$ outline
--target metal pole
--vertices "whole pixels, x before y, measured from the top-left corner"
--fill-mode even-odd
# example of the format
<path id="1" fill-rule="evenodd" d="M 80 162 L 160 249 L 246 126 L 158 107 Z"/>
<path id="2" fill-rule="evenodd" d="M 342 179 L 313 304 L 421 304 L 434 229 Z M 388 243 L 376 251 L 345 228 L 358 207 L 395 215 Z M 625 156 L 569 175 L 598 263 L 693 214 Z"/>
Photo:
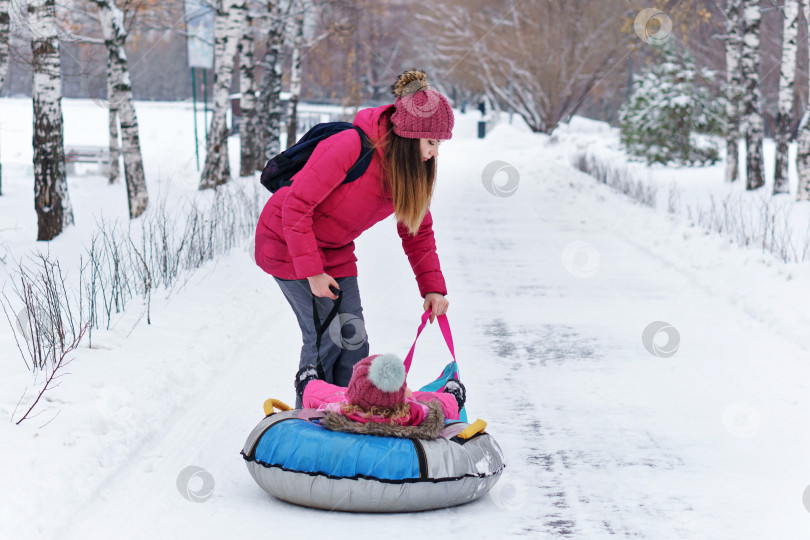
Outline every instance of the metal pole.
<path id="1" fill-rule="evenodd" d="M 196 79 L 195 68 L 191 67 L 192 88 L 193 104 L 194 128 L 194 132 L 195 148 L 197 169 L 198 173 L 200 169 L 199 159 L 198 136 L 198 132 L 196 110 Z"/>

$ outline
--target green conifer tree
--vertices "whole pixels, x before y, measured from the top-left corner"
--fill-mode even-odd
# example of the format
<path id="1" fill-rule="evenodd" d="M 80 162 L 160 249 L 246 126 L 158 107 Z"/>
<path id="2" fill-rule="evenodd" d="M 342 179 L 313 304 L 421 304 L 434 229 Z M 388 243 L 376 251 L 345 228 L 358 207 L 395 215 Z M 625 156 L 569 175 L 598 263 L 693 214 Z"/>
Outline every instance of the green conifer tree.
<path id="1" fill-rule="evenodd" d="M 633 92 L 628 102 L 623 105 L 619 113 L 621 140 L 629 154 L 645 159 L 649 164 L 654 163 L 688 165 L 713 163 L 719 159 L 719 142 L 709 135 L 723 135 L 725 107 L 723 99 L 712 96 L 707 86 L 714 79 L 715 73 L 705 69 L 697 70 L 692 55 L 687 51 L 680 56 L 670 40 L 658 52 L 657 62 L 640 74 L 634 76 Z"/>

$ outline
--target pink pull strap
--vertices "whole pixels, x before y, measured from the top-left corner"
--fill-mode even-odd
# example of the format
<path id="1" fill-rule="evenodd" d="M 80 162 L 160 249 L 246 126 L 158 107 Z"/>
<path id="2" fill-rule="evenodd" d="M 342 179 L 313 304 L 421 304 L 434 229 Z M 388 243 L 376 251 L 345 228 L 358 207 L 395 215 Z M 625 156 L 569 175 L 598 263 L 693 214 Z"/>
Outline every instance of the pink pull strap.
<path id="1" fill-rule="evenodd" d="M 416 337 L 412 346 L 408 354 L 405 359 L 404 364 L 407 372 L 409 372 L 415 350 L 416 342 L 426 325 L 431 313 L 430 308 L 423 313 L 421 319 L 421 323 L 418 329 Z M 442 334 L 454 360 L 455 360 L 455 356 L 452 335 L 446 315 L 439 315 L 437 318 Z"/>

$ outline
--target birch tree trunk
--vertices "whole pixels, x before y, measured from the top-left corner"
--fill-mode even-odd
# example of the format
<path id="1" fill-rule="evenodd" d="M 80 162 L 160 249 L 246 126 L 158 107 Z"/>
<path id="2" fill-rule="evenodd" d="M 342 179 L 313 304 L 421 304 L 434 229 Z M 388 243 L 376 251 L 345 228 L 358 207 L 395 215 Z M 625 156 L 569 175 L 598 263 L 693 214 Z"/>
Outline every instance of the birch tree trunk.
<path id="1" fill-rule="evenodd" d="M 744 12 L 743 22 L 744 26 L 742 55 L 741 60 L 743 92 L 741 101 L 743 118 L 745 123 L 746 155 L 747 170 L 746 175 L 746 190 L 756 190 L 764 184 L 762 161 L 763 149 L 763 122 L 761 110 L 761 95 L 759 69 L 760 63 L 760 37 L 761 15 L 759 0 L 744 0 L 743 6 Z"/>
<path id="2" fill-rule="evenodd" d="M 775 167 L 773 194 L 788 193 L 789 189 L 788 181 L 789 141 L 792 124 L 792 112 L 794 96 L 794 85 L 796 66 L 799 14 L 799 0 L 785 0 L 784 9 L 784 24 L 782 48 L 781 70 L 779 84 L 778 110 L 777 119 Z"/>
<path id="3" fill-rule="evenodd" d="M 28 4 L 29 22 L 32 35 L 31 42 L 33 65 L 33 157 L 35 204 L 38 220 L 38 240 L 52 240 L 67 226 L 73 223 L 73 214 L 66 181 L 63 135 L 63 118 L 61 106 L 61 69 L 54 0 L 30 0 Z"/>
<path id="4" fill-rule="evenodd" d="M 245 0 L 221 0 L 214 22 L 214 83 L 213 98 L 214 102 L 211 121 L 208 133 L 206 159 L 200 182 L 199 189 L 208 189 L 226 183 L 230 176 L 230 170 L 228 152 L 228 139 L 227 112 L 230 102 L 229 97 L 236 49 L 242 33 L 243 21 L 246 15 L 246 7 Z"/>
<path id="5" fill-rule="evenodd" d="M 281 9 L 280 0 L 268 0 L 268 9 L 270 16 L 266 24 L 268 29 L 265 41 L 267 45 L 266 51 L 261 64 L 263 72 L 260 88 L 258 123 L 258 141 L 259 147 L 257 169 L 262 170 L 267 162 L 280 152 L 280 128 L 282 112 L 280 99 L 283 58 L 282 54 L 283 44 L 284 15 Z"/>
<path id="6" fill-rule="evenodd" d="M 798 181 L 796 201 L 806 201 L 810 200 L 810 103 L 807 103 L 804 114 L 800 123 L 797 144 L 797 159 Z"/>
<path id="7" fill-rule="evenodd" d="M 124 46 L 127 34 L 124 24 L 123 13 L 112 0 L 92 0 L 98 6 L 101 25 L 108 52 L 108 76 L 110 80 L 108 87 L 113 93 L 107 97 L 111 107 L 117 110 L 120 120 L 125 179 L 127 190 L 130 220 L 136 218 L 146 210 L 148 203 L 148 197 L 143 168 L 142 154 L 140 147 L 138 121 L 133 102 L 130 75 L 128 69 L 126 52 Z"/>
<path id="8" fill-rule="evenodd" d="M 257 84 L 255 76 L 255 44 L 253 24 L 253 18 L 248 11 L 246 16 L 238 49 L 240 60 L 240 128 L 239 126 L 241 152 L 240 157 L 240 176 L 251 176 L 256 169 L 258 145 L 256 139 L 257 120 L 256 115 L 256 102 Z"/>
<path id="9" fill-rule="evenodd" d="M 9 48 L 10 22 L 10 13 L 9 15 L 10 0 L 0 0 L 0 91 L 1 93 L 8 70 Z"/>
<path id="10" fill-rule="evenodd" d="M 107 83 L 107 89 L 109 112 L 108 120 L 110 161 L 108 173 L 109 184 L 114 184 L 120 181 L 120 169 L 119 165 L 120 149 L 118 142 L 119 133 L 118 124 L 118 110 L 114 100 L 108 99 L 113 96 L 113 91 L 109 68 L 108 64 Z"/>
<path id="11" fill-rule="evenodd" d="M 810 200 L 810 94 L 805 103 L 805 111 L 803 115 L 798 129 L 797 152 L 798 186 L 797 188 L 797 201 L 805 201 Z M 807 31 L 810 31 L 810 2 L 803 2 L 802 6 L 804 11 L 805 19 L 808 25 Z"/>
<path id="12" fill-rule="evenodd" d="M 740 62 L 742 38 L 741 33 L 741 20 L 742 0 L 728 0 L 726 25 L 726 41 L 725 50 L 726 58 L 727 106 L 728 128 L 726 140 L 727 144 L 725 178 L 725 182 L 733 182 L 739 180 L 740 100 L 742 96 Z"/>
<path id="13" fill-rule="evenodd" d="M 291 147 L 297 141 L 297 105 L 299 100 L 301 89 L 301 53 L 303 42 L 304 18 L 305 4 L 305 0 L 296 0 L 296 12 L 293 22 L 293 35 L 294 37 L 291 62 L 290 87 L 290 96 L 288 106 L 288 111 L 287 148 Z"/>
<path id="14" fill-rule="evenodd" d="M 10 20 L 9 10 L 10 0 L 0 0 L 0 93 L 2 91 L 8 68 L 9 46 Z M 0 161 L 0 195 L 2 195 L 2 161 Z"/>

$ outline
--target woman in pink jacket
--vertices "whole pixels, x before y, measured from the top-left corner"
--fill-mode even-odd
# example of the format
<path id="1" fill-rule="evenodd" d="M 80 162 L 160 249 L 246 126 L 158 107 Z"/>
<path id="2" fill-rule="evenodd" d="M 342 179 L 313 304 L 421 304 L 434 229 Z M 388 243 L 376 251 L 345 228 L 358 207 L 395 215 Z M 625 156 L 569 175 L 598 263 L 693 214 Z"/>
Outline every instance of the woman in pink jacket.
<path id="1" fill-rule="evenodd" d="M 353 182 L 342 184 L 348 171 L 359 158 L 362 148 L 360 134 L 354 129 L 342 131 L 319 143 L 302 170 L 295 175 L 292 185 L 280 188 L 266 203 L 257 225 L 255 258 L 258 265 L 275 278 L 297 317 L 303 338 L 299 367 L 295 380 L 298 408 L 305 384 L 317 376 L 316 367 L 320 361 L 324 381 L 345 387 L 351 378 L 353 365 L 369 355 L 369 344 L 365 332 L 358 285 L 354 240 L 364 231 L 392 214 L 396 217 L 399 236 L 414 273 L 425 311 L 431 309 L 430 322 L 447 311 L 446 288 L 436 250 L 429 207 L 436 177 L 436 160 L 441 142 L 451 138 L 455 118 L 446 98 L 428 86 L 424 71 L 408 70 L 399 76 L 392 88 L 396 96 L 394 104 L 360 111 L 353 122 L 371 141 L 375 153 L 366 172 Z M 316 348 L 315 312 L 321 325 L 337 299 L 332 287 L 341 293 L 340 312 Z"/>

